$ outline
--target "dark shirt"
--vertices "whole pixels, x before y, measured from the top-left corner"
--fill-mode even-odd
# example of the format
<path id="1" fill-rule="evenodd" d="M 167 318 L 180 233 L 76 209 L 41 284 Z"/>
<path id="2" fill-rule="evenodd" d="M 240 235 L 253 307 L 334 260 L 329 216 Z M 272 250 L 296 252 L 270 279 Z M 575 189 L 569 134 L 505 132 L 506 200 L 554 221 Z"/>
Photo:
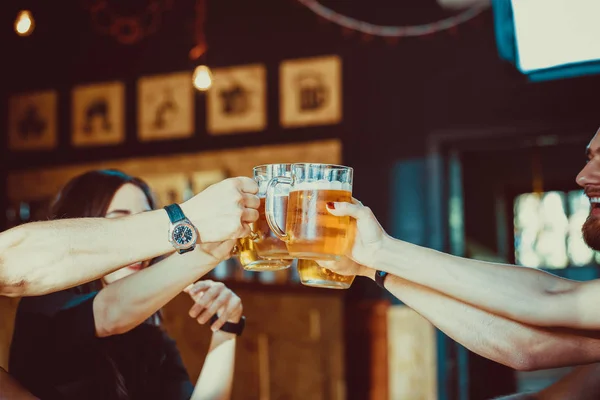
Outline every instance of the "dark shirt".
<path id="1" fill-rule="evenodd" d="M 44 400 L 97 399 L 109 400 L 116 399 L 162 399 L 169 400 L 190 399 L 193 387 L 175 344 L 160 327 L 145 322 L 127 333 L 99 339 L 95 333 L 95 324 L 93 312 L 93 300 L 98 292 L 82 295 L 69 290 L 43 296 L 23 298 L 18 306 L 10 355 L 9 372 L 34 394 Z M 120 391 L 116 387 L 126 388 Z"/>

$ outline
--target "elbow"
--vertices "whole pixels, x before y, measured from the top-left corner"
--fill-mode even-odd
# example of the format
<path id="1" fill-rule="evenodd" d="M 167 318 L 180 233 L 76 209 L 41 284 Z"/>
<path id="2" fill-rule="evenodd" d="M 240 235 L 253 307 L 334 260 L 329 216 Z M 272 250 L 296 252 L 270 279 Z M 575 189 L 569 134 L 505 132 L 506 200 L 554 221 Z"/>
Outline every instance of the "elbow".
<path id="1" fill-rule="evenodd" d="M 517 371 L 527 372 L 541 369 L 542 367 L 534 355 L 528 352 L 518 351 L 511 355 L 506 365 L 511 368 Z"/>
<path id="2" fill-rule="evenodd" d="M 538 356 L 537 351 L 538 347 L 534 343 L 530 343 L 530 340 L 523 340 L 525 341 L 516 340 L 505 347 L 497 361 L 517 371 L 533 371 L 543 368 L 540 364 L 543 357 Z"/>
<path id="3" fill-rule="evenodd" d="M 29 286 L 29 282 L 24 279 L 15 279 L 4 272 L 5 267 L 0 258 L 0 296 L 13 297 L 21 297 L 27 294 L 27 290 Z"/>
<path id="4" fill-rule="evenodd" d="M 94 319 L 96 331 L 96 336 L 102 338 L 122 334 L 128 332 L 131 328 L 123 323 L 122 313 L 120 311 L 120 306 L 117 300 L 109 296 L 104 295 L 104 289 L 95 297 L 93 306 L 94 314 Z"/>

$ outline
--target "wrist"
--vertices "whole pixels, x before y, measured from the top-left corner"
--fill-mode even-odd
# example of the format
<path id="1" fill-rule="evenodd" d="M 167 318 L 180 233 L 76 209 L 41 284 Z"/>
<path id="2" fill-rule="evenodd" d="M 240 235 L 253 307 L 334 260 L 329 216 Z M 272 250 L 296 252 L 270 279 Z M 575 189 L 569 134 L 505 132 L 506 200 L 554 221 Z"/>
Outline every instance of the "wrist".
<path id="1" fill-rule="evenodd" d="M 191 207 L 188 201 L 179 204 L 182 211 L 186 217 L 195 227 L 198 234 L 197 244 L 202 243 L 202 234 L 200 231 L 199 216 L 195 212 L 195 207 Z"/>
<path id="2" fill-rule="evenodd" d="M 386 234 L 384 234 L 380 242 L 379 246 L 378 251 L 375 252 L 373 260 L 373 265 L 369 266 L 375 270 L 386 270 L 385 266 L 387 262 L 387 255 L 390 251 L 390 249 L 395 241 L 396 240 Z"/>

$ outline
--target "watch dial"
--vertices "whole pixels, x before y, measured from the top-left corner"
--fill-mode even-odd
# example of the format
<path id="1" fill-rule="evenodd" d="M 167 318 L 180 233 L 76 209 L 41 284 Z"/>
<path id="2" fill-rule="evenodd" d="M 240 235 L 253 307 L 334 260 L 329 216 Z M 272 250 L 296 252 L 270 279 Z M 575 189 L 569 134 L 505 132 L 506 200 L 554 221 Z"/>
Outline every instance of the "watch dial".
<path id="1" fill-rule="evenodd" d="M 194 233 L 190 226 L 184 225 L 180 225 L 175 227 L 173 231 L 173 239 L 177 244 L 181 246 L 188 246 L 193 239 Z"/>

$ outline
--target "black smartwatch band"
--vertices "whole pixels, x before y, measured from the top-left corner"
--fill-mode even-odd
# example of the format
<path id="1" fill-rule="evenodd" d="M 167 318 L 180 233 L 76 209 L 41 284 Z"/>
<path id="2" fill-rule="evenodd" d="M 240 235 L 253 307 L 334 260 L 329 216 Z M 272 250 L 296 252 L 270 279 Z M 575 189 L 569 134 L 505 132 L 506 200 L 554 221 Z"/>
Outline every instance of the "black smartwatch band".
<path id="1" fill-rule="evenodd" d="M 174 224 L 185 219 L 186 219 L 185 215 L 179 205 L 175 203 L 175 204 L 168 205 L 164 207 L 166 211 L 171 222 L 172 223 Z"/>
<path id="2" fill-rule="evenodd" d="M 386 276 L 387 278 L 388 273 L 384 271 L 377 270 L 375 274 L 375 281 L 381 288 L 385 289 L 384 283 Z"/>
<path id="3" fill-rule="evenodd" d="M 235 334 L 239 337 L 243 332 L 245 325 L 245 318 L 243 315 L 238 323 L 227 322 L 219 329 L 222 331 L 229 333 Z M 218 316 L 215 314 L 211 317 L 210 321 L 210 325 L 211 325 L 218 320 Z"/>

